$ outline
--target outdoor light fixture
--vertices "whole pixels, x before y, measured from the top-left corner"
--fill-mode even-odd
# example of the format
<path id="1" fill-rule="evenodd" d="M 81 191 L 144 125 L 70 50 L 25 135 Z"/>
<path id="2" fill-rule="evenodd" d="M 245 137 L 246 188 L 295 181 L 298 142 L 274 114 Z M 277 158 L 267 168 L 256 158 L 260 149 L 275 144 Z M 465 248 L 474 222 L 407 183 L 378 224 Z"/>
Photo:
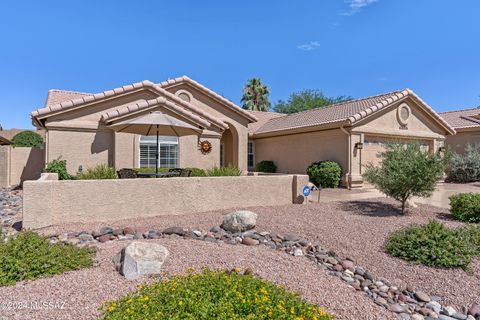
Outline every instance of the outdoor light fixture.
<path id="1" fill-rule="evenodd" d="M 443 146 L 442 146 L 438 148 L 438 151 L 441 152 L 445 152 L 446 150 L 447 149 Z"/>
<path id="2" fill-rule="evenodd" d="M 83 170 L 83 166 L 81 165 L 79 165 L 78 170 L 78 172 L 82 172 Z"/>
<path id="3" fill-rule="evenodd" d="M 363 148 L 363 143 L 359 142 L 355 143 L 355 148 L 359 150 L 362 150 Z"/>

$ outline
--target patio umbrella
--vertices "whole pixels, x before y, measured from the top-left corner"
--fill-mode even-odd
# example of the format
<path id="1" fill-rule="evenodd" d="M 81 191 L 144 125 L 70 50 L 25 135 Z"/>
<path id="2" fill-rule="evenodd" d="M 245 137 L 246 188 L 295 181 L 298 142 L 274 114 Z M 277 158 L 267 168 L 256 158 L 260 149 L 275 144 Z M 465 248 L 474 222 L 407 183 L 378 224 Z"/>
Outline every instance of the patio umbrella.
<path id="1" fill-rule="evenodd" d="M 178 136 L 176 137 L 191 135 L 198 135 L 201 133 L 202 129 L 196 127 L 169 115 L 156 111 L 143 115 L 136 118 L 123 121 L 110 126 L 117 132 L 132 133 L 147 136 L 156 135 L 156 174 L 158 173 L 159 157 L 159 135 L 172 136 Z"/>

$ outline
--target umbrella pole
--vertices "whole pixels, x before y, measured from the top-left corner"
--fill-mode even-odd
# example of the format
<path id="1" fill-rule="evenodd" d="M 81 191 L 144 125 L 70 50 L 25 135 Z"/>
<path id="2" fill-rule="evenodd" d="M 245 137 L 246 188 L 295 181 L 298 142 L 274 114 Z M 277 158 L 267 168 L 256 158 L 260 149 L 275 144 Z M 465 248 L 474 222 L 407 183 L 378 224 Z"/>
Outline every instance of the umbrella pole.
<path id="1" fill-rule="evenodd" d="M 158 175 L 159 157 L 159 125 L 156 125 L 156 130 L 157 128 L 156 135 L 156 176 Z"/>

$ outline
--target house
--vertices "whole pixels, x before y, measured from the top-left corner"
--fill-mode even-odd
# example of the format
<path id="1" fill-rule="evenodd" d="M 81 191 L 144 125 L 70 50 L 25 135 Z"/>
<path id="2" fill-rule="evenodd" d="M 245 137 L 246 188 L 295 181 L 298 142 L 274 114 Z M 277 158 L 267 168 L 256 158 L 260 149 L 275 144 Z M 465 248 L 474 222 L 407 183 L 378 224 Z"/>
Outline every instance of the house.
<path id="1" fill-rule="evenodd" d="M 160 137 L 160 167 L 191 167 L 206 168 L 229 165 L 236 166 L 243 170 L 254 170 L 255 164 L 263 160 L 273 160 L 281 173 L 303 173 L 312 162 L 322 160 L 335 160 L 342 166 L 343 184 L 353 188 L 362 186 L 362 168 L 367 162 L 378 162 L 377 155 L 387 141 L 394 140 L 406 141 L 415 140 L 432 152 L 443 146 L 446 137 L 455 134 L 455 130 L 412 91 L 407 89 L 289 115 L 274 113 L 247 111 L 186 76 L 159 83 L 144 81 L 96 94 L 56 90 L 50 90 L 44 107 L 32 113 L 33 124 L 46 131 L 45 157 L 47 162 L 57 158 L 66 159 L 70 174 L 103 162 L 117 168 L 132 167 L 151 167 L 155 165 L 155 143 L 153 138 L 113 131 L 115 124 L 151 111 L 161 111 L 202 129 L 200 137 L 193 136 L 177 137 Z M 207 141 L 211 148 L 206 152 L 200 146 Z"/>
<path id="2" fill-rule="evenodd" d="M 311 162 L 322 160 L 333 160 L 341 165 L 343 173 L 343 184 L 352 187 L 363 186 L 362 173 L 364 165 L 368 163 L 379 163 L 378 153 L 382 151 L 387 141 L 417 141 L 423 145 L 426 150 L 435 151 L 444 146 L 445 137 L 455 134 L 455 130 L 410 89 L 398 91 L 351 101 L 330 106 L 279 117 L 275 115 L 261 126 L 254 128 L 250 134 L 255 146 L 255 161 L 274 160 L 279 171 L 286 173 L 304 172 Z"/>
<path id="3" fill-rule="evenodd" d="M 480 143 L 480 107 L 467 109 L 439 113 L 456 131 L 456 135 L 452 136 L 447 136 L 446 143 L 452 150 L 458 153 L 463 153 L 466 145 L 469 144 L 476 144 Z"/>

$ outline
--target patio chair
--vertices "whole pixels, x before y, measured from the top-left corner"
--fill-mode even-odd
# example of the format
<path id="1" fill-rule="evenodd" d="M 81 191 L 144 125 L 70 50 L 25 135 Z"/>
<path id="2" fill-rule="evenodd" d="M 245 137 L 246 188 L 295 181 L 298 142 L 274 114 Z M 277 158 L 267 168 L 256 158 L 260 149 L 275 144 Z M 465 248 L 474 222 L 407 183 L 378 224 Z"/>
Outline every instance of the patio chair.
<path id="1" fill-rule="evenodd" d="M 117 173 L 119 179 L 133 179 L 138 177 L 137 172 L 136 170 L 127 168 L 123 168 L 117 171 Z"/>
<path id="2" fill-rule="evenodd" d="M 180 173 L 180 177 L 190 177 L 192 173 L 192 170 L 188 169 L 182 169 Z"/>

